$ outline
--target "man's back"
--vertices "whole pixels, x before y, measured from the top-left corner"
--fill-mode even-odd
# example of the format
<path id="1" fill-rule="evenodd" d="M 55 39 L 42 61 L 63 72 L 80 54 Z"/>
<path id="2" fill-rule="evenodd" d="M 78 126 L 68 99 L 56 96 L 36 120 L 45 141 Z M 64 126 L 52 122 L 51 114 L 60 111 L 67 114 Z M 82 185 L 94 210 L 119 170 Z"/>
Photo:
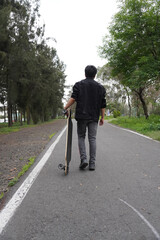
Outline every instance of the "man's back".
<path id="1" fill-rule="evenodd" d="M 77 104 L 76 111 L 76 117 L 75 115 L 76 120 L 89 120 L 98 121 L 100 112 L 100 109 L 104 107 L 105 100 L 105 91 L 104 87 L 91 78 L 88 78 L 76 83 L 73 88 L 73 92 L 72 97 L 76 100 Z"/>
<path id="2" fill-rule="evenodd" d="M 92 65 L 88 65 L 85 69 L 85 73 L 86 79 L 76 83 L 73 87 L 73 91 L 71 97 L 64 108 L 65 112 L 76 100 L 77 104 L 76 109 L 76 113 L 75 117 L 77 121 L 78 147 L 79 145 L 80 160 L 81 160 L 79 168 L 83 170 L 88 166 L 88 162 L 87 158 L 85 142 L 86 131 L 88 128 L 89 151 L 89 170 L 95 170 L 96 152 L 96 138 L 99 116 L 101 113 L 101 117 L 99 123 L 101 127 L 104 123 L 104 117 L 106 104 L 105 93 L 105 88 L 94 80 L 97 73 L 96 67 Z"/>

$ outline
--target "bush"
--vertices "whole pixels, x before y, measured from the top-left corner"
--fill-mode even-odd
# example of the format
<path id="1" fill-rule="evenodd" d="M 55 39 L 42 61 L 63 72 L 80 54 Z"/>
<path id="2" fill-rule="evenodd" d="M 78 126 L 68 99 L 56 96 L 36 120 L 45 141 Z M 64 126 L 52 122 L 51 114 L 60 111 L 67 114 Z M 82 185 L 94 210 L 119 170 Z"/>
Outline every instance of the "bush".
<path id="1" fill-rule="evenodd" d="M 157 104 L 151 112 L 151 114 L 160 115 L 160 104 Z"/>
<path id="2" fill-rule="evenodd" d="M 113 113 L 113 117 L 116 118 L 120 116 L 121 115 L 120 111 L 116 110 L 114 110 Z"/>

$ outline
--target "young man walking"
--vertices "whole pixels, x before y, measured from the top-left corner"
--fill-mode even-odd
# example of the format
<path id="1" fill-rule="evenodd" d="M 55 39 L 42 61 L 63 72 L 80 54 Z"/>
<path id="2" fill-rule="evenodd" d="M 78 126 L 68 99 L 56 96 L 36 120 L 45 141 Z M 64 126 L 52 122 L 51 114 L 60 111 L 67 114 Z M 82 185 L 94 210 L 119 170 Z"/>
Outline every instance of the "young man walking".
<path id="1" fill-rule="evenodd" d="M 99 124 L 100 126 L 104 124 L 104 118 L 106 103 L 105 95 L 106 93 L 105 88 L 101 84 L 97 83 L 94 79 L 97 73 L 96 67 L 92 65 L 88 65 L 85 69 L 85 75 L 86 79 L 75 83 L 71 97 L 68 102 L 64 108 L 66 110 L 75 102 L 77 103 L 76 108 L 75 118 L 77 121 L 77 125 L 78 143 L 80 154 L 80 160 L 81 160 L 79 168 L 82 170 L 86 168 L 88 165 L 86 150 L 85 143 L 86 129 L 88 128 L 89 151 L 90 155 L 89 162 L 89 170 L 95 170 L 96 154 L 96 140 L 97 128 L 100 114 L 101 116 Z"/>

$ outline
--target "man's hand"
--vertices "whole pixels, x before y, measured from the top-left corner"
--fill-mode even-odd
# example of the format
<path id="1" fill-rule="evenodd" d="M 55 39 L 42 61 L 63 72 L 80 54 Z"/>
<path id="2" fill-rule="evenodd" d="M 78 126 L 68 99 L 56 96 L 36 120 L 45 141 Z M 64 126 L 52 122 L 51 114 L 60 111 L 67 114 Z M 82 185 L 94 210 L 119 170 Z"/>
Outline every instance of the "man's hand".
<path id="1" fill-rule="evenodd" d="M 68 118 L 68 111 L 69 110 L 65 109 L 63 110 L 63 114 L 67 116 Z"/>
<path id="2" fill-rule="evenodd" d="M 101 117 L 99 124 L 101 127 L 104 123 L 104 118 Z"/>
<path id="3" fill-rule="evenodd" d="M 101 118 L 99 124 L 101 127 L 104 123 L 104 119 L 105 113 L 105 108 L 102 108 L 101 111 Z"/>

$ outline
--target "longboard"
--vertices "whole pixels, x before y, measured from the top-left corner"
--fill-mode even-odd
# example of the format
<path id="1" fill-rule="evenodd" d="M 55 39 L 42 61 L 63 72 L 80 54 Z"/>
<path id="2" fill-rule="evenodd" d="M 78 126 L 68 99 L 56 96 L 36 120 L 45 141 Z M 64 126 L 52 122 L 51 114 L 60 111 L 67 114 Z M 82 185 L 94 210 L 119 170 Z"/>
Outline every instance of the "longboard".
<path id="1" fill-rule="evenodd" d="M 59 163 L 58 168 L 65 171 L 65 175 L 67 175 L 69 171 L 69 165 L 71 160 L 72 150 L 72 135 L 73 125 L 71 117 L 71 111 L 69 108 L 68 112 L 67 123 L 66 138 L 65 154 L 65 164 L 63 165 L 64 164 L 60 164 Z"/>

